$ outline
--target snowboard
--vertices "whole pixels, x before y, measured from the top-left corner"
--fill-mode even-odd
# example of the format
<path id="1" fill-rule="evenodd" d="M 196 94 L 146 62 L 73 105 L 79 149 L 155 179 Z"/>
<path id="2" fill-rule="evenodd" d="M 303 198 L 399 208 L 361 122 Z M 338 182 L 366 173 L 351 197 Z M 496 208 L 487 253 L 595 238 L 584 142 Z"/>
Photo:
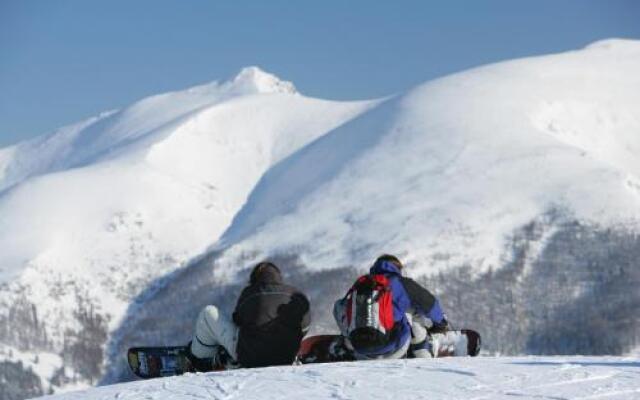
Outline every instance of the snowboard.
<path id="1" fill-rule="evenodd" d="M 172 346 L 168 347 L 135 347 L 128 350 L 127 358 L 131 371 L 137 376 L 144 379 L 180 375 L 189 372 L 195 372 L 195 368 L 187 356 L 188 350 L 188 346 Z"/>
<path id="2" fill-rule="evenodd" d="M 340 335 L 318 335 L 305 338 L 302 342 L 298 354 L 297 359 L 301 364 L 335 362 L 356 360 L 352 353 L 339 344 Z M 478 332 L 468 329 L 453 330 L 442 333 L 435 333 L 430 335 L 433 347 L 437 349 L 437 353 L 434 357 L 458 357 L 469 356 L 473 357 L 479 354 L 481 346 L 481 337 Z"/>
<path id="3" fill-rule="evenodd" d="M 195 368 L 188 357 L 188 346 L 170 346 L 168 347 L 136 347 L 128 349 L 127 360 L 131 370 L 138 377 L 146 379 L 179 375 L 190 372 L 196 372 Z M 306 337 L 302 342 L 297 357 L 297 363 L 307 364 L 312 363 L 321 363 L 347 361 L 355 361 L 353 354 L 339 345 L 339 335 L 330 334 Z M 448 357 L 477 356 L 481 347 L 481 337 L 476 331 L 465 329 L 432 334 L 431 341 L 438 350 L 436 357 Z M 215 370 L 224 370 L 224 366 Z M 227 365 L 228 368 L 235 368 L 232 366 Z"/>

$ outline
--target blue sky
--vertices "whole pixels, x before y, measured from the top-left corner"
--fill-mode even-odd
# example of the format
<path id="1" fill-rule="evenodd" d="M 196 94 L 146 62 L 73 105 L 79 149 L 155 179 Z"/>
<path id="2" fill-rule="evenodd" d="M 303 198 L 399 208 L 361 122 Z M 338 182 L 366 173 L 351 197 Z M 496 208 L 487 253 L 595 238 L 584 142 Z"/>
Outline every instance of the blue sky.
<path id="1" fill-rule="evenodd" d="M 0 0 L 0 146 L 4 146 L 86 118 L 105 110 L 123 107 L 142 97 L 233 76 L 243 66 L 256 65 L 294 83 L 303 94 L 330 99 L 364 99 L 396 93 L 433 78 L 494 61 L 579 48 L 595 40 L 612 37 L 640 38 L 640 1 L 631 0 L 441 1 L 323 1 L 109 0 Z"/>

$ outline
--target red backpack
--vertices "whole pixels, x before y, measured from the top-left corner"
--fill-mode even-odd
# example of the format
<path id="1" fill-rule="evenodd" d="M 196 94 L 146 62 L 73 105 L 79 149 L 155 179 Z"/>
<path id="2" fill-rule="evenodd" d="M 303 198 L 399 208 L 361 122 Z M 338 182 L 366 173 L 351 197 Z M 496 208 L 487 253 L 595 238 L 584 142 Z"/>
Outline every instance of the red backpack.
<path id="1" fill-rule="evenodd" d="M 387 277 L 381 274 L 361 276 L 348 291 L 345 300 L 345 311 L 347 331 L 350 342 L 356 350 L 364 350 L 380 348 L 389 342 L 396 322 L 393 315 L 393 298 L 390 281 Z"/>

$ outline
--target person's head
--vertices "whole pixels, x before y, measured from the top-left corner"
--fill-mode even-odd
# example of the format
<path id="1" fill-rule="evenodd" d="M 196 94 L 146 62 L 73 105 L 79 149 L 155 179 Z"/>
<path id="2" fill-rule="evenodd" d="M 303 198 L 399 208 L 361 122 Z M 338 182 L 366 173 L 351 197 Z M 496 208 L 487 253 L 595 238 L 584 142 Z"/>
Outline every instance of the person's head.
<path id="1" fill-rule="evenodd" d="M 375 263 L 387 261 L 395 265 L 398 269 L 402 269 L 403 268 L 403 264 L 401 262 L 396 256 L 388 254 L 383 254 L 376 259 Z"/>
<path id="2" fill-rule="evenodd" d="M 398 274 L 402 275 L 402 263 L 397 259 L 399 258 L 390 254 L 384 254 L 378 257 L 369 270 L 369 274 Z"/>
<path id="3" fill-rule="evenodd" d="M 253 269 L 250 275 L 250 284 L 254 284 L 259 282 L 264 283 L 277 283 L 282 281 L 281 273 L 278 267 L 274 264 L 268 261 L 264 261 L 257 264 Z"/>

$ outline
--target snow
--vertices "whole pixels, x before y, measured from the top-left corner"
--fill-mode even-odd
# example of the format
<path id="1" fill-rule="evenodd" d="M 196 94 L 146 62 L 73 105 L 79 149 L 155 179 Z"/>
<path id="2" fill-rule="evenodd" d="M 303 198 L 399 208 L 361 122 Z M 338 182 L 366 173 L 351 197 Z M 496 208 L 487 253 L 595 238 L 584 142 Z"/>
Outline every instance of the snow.
<path id="1" fill-rule="evenodd" d="M 14 362 L 21 362 L 27 368 L 31 369 L 38 376 L 45 380 L 51 379 L 56 371 L 61 367 L 63 363 L 61 357 L 57 354 L 39 351 L 38 352 L 26 351 L 22 351 L 14 347 L 9 346 L 5 346 L 0 350 L 0 354 L 4 360 Z"/>
<path id="2" fill-rule="evenodd" d="M 292 152 L 366 109 L 373 102 L 332 102 L 307 98 L 298 94 L 292 85 L 254 67 L 242 70 L 232 81 L 222 84 L 214 83 L 145 99 L 122 111 L 111 112 L 1 152 L 0 166 L 4 165 L 5 177 L 0 186 L 6 188 L 0 198 L 0 248 L 6 249 L 0 269 L 0 282 L 25 283 L 61 279 L 98 283 L 96 297 L 113 312 L 112 324 L 116 324 L 129 299 L 151 281 L 201 253 L 220 236 L 264 171 Z M 47 302 L 46 284 L 42 299 L 34 299 L 37 304 Z"/>
<path id="3" fill-rule="evenodd" d="M 376 101 L 340 102 L 312 99 L 299 94 L 293 85 L 255 67 L 248 67 L 226 83 L 214 82 L 182 91 L 148 97 L 122 110 L 109 111 L 41 137 L 0 150 L 0 248 L 4 251 L 0 267 L 0 313 L 7 314 L 16 298 L 33 304 L 43 323 L 38 329 L 45 329 L 54 346 L 61 348 L 65 329 L 84 329 L 73 319 L 81 298 L 96 313 L 106 318 L 110 330 L 117 327 L 131 300 L 145 289 L 149 283 L 179 268 L 206 250 L 224 232 L 265 170 L 302 147 L 374 105 Z"/>
<path id="4" fill-rule="evenodd" d="M 640 359 L 612 357 L 521 357 L 503 358 L 479 357 L 475 358 L 461 358 L 356 362 L 292 367 L 279 367 L 200 374 L 196 374 L 109 386 L 45 398 L 64 400 L 80 399 L 87 400 L 128 399 L 173 399 L 177 400 L 206 399 L 334 399 L 386 399 L 390 398 L 443 400 L 462 399 L 555 399 L 559 400 L 614 399 L 640 399 Z"/>
<path id="5" fill-rule="evenodd" d="M 120 287 L 161 276 L 210 247 L 229 250 L 229 261 L 238 254 L 255 253 L 257 257 L 304 248 L 303 261 L 314 269 L 368 263 L 375 248 L 402 255 L 410 265 L 428 259 L 430 271 L 468 263 L 479 271 L 501 265 L 503 241 L 513 230 L 554 207 L 566 209 L 583 219 L 609 225 L 637 218 L 640 201 L 640 138 L 635 134 L 640 128 L 640 79 L 636 73 L 640 63 L 640 46 L 637 41 L 607 40 L 578 51 L 495 64 L 429 82 L 397 96 L 377 101 L 340 103 L 307 98 L 297 93 L 293 84 L 251 66 L 226 83 L 215 82 L 182 91 L 153 96 L 120 111 L 109 111 L 46 136 L 0 151 L 1 188 L 5 188 L 0 200 L 0 247 L 9 250 L 0 269 L 0 281 L 11 282 L 30 274 L 86 275 L 91 280 L 106 274 L 111 282 L 115 271 Z"/>
<path id="6" fill-rule="evenodd" d="M 247 203 L 218 243 L 230 265 L 238 255 L 256 251 L 256 260 L 271 254 L 301 253 L 304 264 L 315 270 L 349 265 L 368 265 L 373 257 L 382 252 L 398 254 L 412 266 L 412 274 L 431 273 L 453 266 L 470 265 L 478 272 L 502 266 L 505 241 L 513 231 L 554 208 L 580 220 L 604 226 L 629 225 L 637 231 L 640 206 L 640 135 L 640 75 L 640 42 L 611 40 L 574 52 L 504 62 L 467 71 L 427 83 L 385 101 L 305 147 L 266 172 Z"/>
<path id="7" fill-rule="evenodd" d="M 255 67 L 247 67 L 239 72 L 232 80 L 222 83 L 216 81 L 182 91 L 152 96 L 142 100 L 122 110 L 108 111 L 79 123 L 62 128 L 50 134 L 11 147 L 4 157 L 0 152 L 0 170 L 4 170 L 4 177 L 0 184 L 0 189 L 4 189 L 29 177 L 91 164 L 101 160 L 136 151 L 146 152 L 147 147 L 161 140 L 172 133 L 173 129 L 204 110 L 238 97 L 259 94 L 285 94 L 295 96 L 297 93 L 292 83 L 284 81 Z"/>
<path id="8" fill-rule="evenodd" d="M 640 358 L 640 345 L 634 349 L 630 351 L 627 355 L 629 357 L 636 358 Z"/>
<path id="9" fill-rule="evenodd" d="M 0 249 L 4 250 L 0 271 L 0 313 L 5 314 L 17 296 L 35 305 L 51 339 L 60 349 L 65 328 L 81 329 L 73 319 L 80 295 L 96 313 L 108 317 L 110 331 L 117 328 L 130 302 L 152 284 L 198 258 L 223 250 L 215 265 L 227 267 L 224 277 L 245 281 L 244 268 L 270 255 L 295 254 L 309 269 L 322 270 L 346 266 L 364 267 L 384 251 L 398 255 L 416 276 L 468 264 L 477 272 L 501 267 L 510 255 L 504 246 L 515 230 L 553 210 L 563 210 L 569 217 L 607 227 L 624 226 L 640 231 L 640 74 L 640 40 L 606 40 L 576 51 L 494 64 L 434 80 L 389 98 L 352 102 L 338 102 L 305 97 L 290 83 L 252 66 L 244 69 L 232 79 L 150 97 L 123 109 L 109 111 L 41 137 L 0 150 Z M 471 369 L 486 361 L 435 361 Z M 293 375 L 316 370 L 320 377 L 328 371 L 321 366 L 291 369 Z M 498 360 L 496 374 L 523 367 Z M 533 375 L 553 370 L 553 365 L 530 365 Z M 528 256 L 533 258 L 542 250 L 551 228 Z M 582 365 L 578 371 L 595 374 L 604 366 Z M 492 386 L 500 396 L 512 389 Z M 472 377 L 454 374 L 464 385 Z M 515 377 L 513 382 L 529 385 L 525 377 Z M 221 376 L 243 376 L 247 370 Z M 480 369 L 472 373 L 490 380 Z"/>

